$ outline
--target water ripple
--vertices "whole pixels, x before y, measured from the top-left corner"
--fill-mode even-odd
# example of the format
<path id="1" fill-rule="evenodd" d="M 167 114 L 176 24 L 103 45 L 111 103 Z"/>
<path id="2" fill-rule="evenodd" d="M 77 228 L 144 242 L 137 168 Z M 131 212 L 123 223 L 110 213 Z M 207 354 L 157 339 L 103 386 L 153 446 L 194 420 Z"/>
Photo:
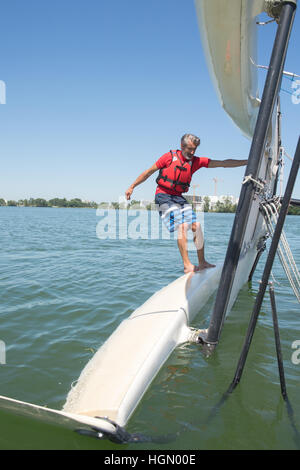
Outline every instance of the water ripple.
<path id="1" fill-rule="evenodd" d="M 7 363 L 0 366 L 1 387 L 0 394 L 35 403 L 61 408 L 70 387 L 88 361 L 119 324 L 125 318 L 155 292 L 183 273 L 175 240 L 99 240 L 96 235 L 97 218 L 94 210 L 17 208 L 0 208 L 2 256 L 0 270 L 1 301 L 0 306 L 1 324 L 0 339 L 5 342 Z M 280 394 L 269 299 L 265 298 L 242 380 L 237 389 L 217 415 L 212 426 L 205 425 L 205 419 L 228 387 L 233 377 L 243 342 L 263 268 L 263 261 L 258 267 L 252 284 L 243 288 L 234 307 L 225 322 L 219 347 L 211 358 L 203 357 L 197 345 L 185 345 L 175 350 L 148 390 L 129 425 L 129 430 L 137 431 L 170 432 L 171 428 L 179 433 L 174 448 L 257 448 L 279 448 L 287 442 L 287 422 L 284 411 L 278 412 Z M 280 284 L 275 286 L 288 390 L 295 404 L 298 422 L 300 415 L 298 392 L 300 366 L 291 362 L 293 340 L 300 340 L 299 319 L 299 307 L 277 261 L 272 272 Z M 234 216 L 225 214 L 206 214 L 205 231 L 207 260 L 222 261 Z M 300 217 L 287 217 L 286 232 L 298 265 L 300 264 L 300 250 L 298 240 Z M 195 319 L 194 326 L 206 326 L 213 304 L 213 298 Z M 195 259 L 195 252 L 190 255 Z"/>

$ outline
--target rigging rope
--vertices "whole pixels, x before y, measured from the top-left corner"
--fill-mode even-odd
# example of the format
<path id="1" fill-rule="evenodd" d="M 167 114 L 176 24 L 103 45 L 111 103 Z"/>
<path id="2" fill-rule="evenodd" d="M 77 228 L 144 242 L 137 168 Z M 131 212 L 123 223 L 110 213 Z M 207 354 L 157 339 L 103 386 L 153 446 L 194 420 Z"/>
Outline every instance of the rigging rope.
<path id="1" fill-rule="evenodd" d="M 282 231 L 280 238 L 280 242 L 278 245 L 278 255 L 284 270 L 292 288 L 297 299 L 300 304 L 300 274 L 296 264 L 290 248 L 284 231 Z M 264 215 L 266 222 L 267 226 L 271 236 L 273 236 L 274 232 L 274 226 L 276 225 L 278 218 L 278 209 L 280 208 L 280 204 L 278 200 L 274 200 L 260 205 L 264 211 Z"/>

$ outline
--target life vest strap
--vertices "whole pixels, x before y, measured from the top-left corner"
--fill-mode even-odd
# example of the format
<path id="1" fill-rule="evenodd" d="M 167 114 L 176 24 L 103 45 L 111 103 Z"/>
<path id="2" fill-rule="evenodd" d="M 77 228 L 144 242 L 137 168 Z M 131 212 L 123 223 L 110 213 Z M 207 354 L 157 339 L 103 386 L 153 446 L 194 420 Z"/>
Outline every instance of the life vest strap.
<path id="1" fill-rule="evenodd" d="M 191 185 L 187 182 L 185 183 L 171 179 L 166 176 L 160 176 L 160 179 L 164 180 L 166 183 L 166 181 L 172 183 L 174 186 L 179 185 L 184 187 L 188 187 Z"/>
<path id="2" fill-rule="evenodd" d="M 164 168 L 160 169 L 159 174 L 156 180 L 157 184 L 163 188 L 166 187 L 162 184 L 160 184 L 161 179 L 164 183 L 171 183 L 170 189 L 172 189 L 178 186 L 182 188 L 182 192 L 185 192 L 189 190 L 190 184 L 189 182 L 183 182 L 179 181 L 181 173 L 181 172 L 185 172 L 189 169 L 185 166 L 182 166 L 188 163 L 191 169 L 192 165 L 192 161 L 184 162 L 181 159 L 176 149 L 175 153 L 174 151 L 170 150 L 170 152 L 173 159 L 176 155 L 178 157 L 177 158 L 180 163 L 179 165 L 175 165 L 173 166 L 174 170 L 174 176 L 177 169 L 179 170 L 179 173 L 176 179 L 168 177 L 167 175 L 163 175 L 163 172 Z M 171 163 L 168 168 L 172 165 L 172 161 Z"/>

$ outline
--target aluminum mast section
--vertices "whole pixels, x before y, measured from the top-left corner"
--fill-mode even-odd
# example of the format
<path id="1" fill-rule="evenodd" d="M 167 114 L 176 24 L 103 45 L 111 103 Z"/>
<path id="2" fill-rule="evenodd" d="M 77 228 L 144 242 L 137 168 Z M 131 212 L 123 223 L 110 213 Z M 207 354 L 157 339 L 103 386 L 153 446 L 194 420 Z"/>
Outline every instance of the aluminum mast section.
<path id="1" fill-rule="evenodd" d="M 254 194 L 255 188 L 255 184 L 253 180 L 257 179 L 258 170 L 264 154 L 268 131 L 275 103 L 278 96 L 286 54 L 296 8 L 296 0 L 292 1 L 283 1 L 281 7 L 279 21 L 263 93 L 253 137 L 249 155 L 248 162 L 245 173 L 245 177 L 252 176 L 248 180 L 242 187 L 238 205 L 224 264 L 213 312 L 211 317 L 207 335 L 204 337 L 199 337 L 199 342 L 206 344 L 208 347 L 213 349 L 218 343 L 230 298 L 233 283 L 240 255 L 245 231 L 250 211 L 250 204 Z"/>

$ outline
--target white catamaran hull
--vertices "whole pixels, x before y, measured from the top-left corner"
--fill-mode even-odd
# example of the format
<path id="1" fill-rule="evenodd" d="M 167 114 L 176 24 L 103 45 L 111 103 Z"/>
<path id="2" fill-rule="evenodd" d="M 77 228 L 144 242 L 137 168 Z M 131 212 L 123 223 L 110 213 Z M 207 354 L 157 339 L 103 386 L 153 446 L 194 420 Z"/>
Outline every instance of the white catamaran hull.
<path id="1" fill-rule="evenodd" d="M 176 346 L 189 340 L 191 331 L 188 325 L 208 300 L 217 287 L 221 271 L 221 265 L 198 273 L 191 273 L 182 276 L 150 297 L 144 304 L 134 311 L 128 319 L 124 320 L 83 369 L 76 385 L 70 391 L 62 411 L 47 408 L 6 397 L 0 395 L 0 408 L 24 417 L 62 426 L 68 429 L 94 429 L 107 435 L 116 435 L 119 429 L 110 420 L 120 426 L 124 426 L 156 374 Z"/>
<path id="2" fill-rule="evenodd" d="M 220 276 L 221 266 L 198 273 L 186 274 L 176 280 L 153 295 L 127 319 L 123 321 L 116 330 L 93 357 L 82 372 L 76 385 L 70 392 L 63 410 L 68 412 L 93 416 L 106 416 L 120 425 L 124 426 L 151 382 L 163 364 L 177 345 L 187 341 L 192 333 L 187 326 L 205 304 L 217 287 Z"/>

